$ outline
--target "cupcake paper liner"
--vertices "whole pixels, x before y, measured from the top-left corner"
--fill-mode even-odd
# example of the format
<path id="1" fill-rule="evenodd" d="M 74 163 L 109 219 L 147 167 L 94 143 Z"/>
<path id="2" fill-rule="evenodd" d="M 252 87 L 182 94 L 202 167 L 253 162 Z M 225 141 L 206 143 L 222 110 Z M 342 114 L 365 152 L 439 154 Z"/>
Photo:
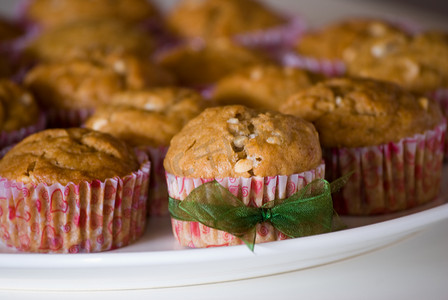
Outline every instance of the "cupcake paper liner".
<path id="1" fill-rule="evenodd" d="M 25 184 L 0 177 L 0 237 L 7 246 L 16 248 L 21 251 L 47 253 L 60 253 L 101 252 L 125 246 L 137 240 L 144 232 L 146 220 L 146 205 L 148 188 L 150 165 L 145 154 L 139 153 L 139 159 L 144 160 L 139 170 L 122 178 L 110 178 L 103 181 L 82 182 L 78 184 L 71 183 L 64 185 L 57 183 L 52 185 L 40 184 Z"/>
<path id="2" fill-rule="evenodd" d="M 89 117 L 94 113 L 94 109 L 61 109 L 49 108 L 47 111 L 47 128 L 63 128 L 78 127 L 82 126 Z"/>
<path id="3" fill-rule="evenodd" d="M 221 185 L 229 190 L 233 195 L 237 197 L 247 206 L 260 207 L 265 203 L 277 199 L 283 199 L 292 195 L 309 183 L 315 179 L 324 177 L 325 173 L 325 166 L 323 163 L 314 170 L 288 176 L 259 177 L 241 178 L 232 178 L 216 179 Z M 238 245 L 243 243 L 240 239 L 229 233 L 211 228 L 196 222 L 180 221 L 172 218 L 172 227 L 174 236 L 182 246 L 187 246 L 193 248 L 197 248 Z M 201 185 L 214 179 L 187 178 L 166 173 L 169 196 L 175 199 L 184 200 L 191 191 Z M 270 223 L 265 222 L 257 225 L 256 230 L 256 243 L 260 243 L 287 239 L 288 237 L 274 228 Z"/>
<path id="4" fill-rule="evenodd" d="M 442 172 L 443 151 L 446 129 L 445 121 L 433 130 L 394 142 L 377 146 L 357 148 L 342 148 L 324 149 L 324 156 L 327 168 L 327 180 L 333 180 L 354 170 L 354 173 L 340 192 L 333 195 L 334 204 L 336 212 L 340 214 L 357 215 L 369 215 L 389 213 L 404 210 L 431 201 L 438 195 Z"/>
<path id="5" fill-rule="evenodd" d="M 146 147 L 142 148 L 139 148 L 147 153 L 151 162 L 151 179 L 149 185 L 149 189 L 150 191 L 148 199 L 148 214 L 151 216 L 165 216 L 169 214 L 168 207 L 168 192 L 165 174 L 165 170 L 163 166 L 163 161 L 167 152 L 168 147 L 160 147 L 156 148 L 152 147 Z"/>
<path id="6" fill-rule="evenodd" d="M 46 128 L 46 115 L 41 112 L 36 123 L 32 125 L 16 130 L 12 131 L 2 131 L 0 134 L 0 149 L 9 146 L 18 142 L 30 135 Z"/>
<path id="7" fill-rule="evenodd" d="M 328 77 L 336 77 L 344 75 L 346 72 L 346 67 L 344 62 L 339 60 L 319 59 L 316 58 L 298 55 L 298 54 L 292 51 L 287 51 L 278 55 L 279 57 L 280 63 L 286 66 L 304 69 L 316 73 L 323 74 Z"/>
<path id="8" fill-rule="evenodd" d="M 439 89 L 439 90 L 429 93 L 428 92 L 428 96 L 431 100 L 432 99 L 438 103 L 440 106 L 443 114 L 448 120 L 448 89 Z M 445 159 L 445 161 L 448 157 L 448 139 L 445 139 L 444 153 Z"/>

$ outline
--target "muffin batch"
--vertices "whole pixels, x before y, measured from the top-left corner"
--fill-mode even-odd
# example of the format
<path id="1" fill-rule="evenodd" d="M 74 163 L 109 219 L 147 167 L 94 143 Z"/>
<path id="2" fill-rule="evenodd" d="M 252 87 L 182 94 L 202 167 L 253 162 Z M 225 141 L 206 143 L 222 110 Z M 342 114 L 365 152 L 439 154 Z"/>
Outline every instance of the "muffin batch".
<path id="1" fill-rule="evenodd" d="M 307 29 L 304 18 L 277 11 L 257 0 L 179 0 L 170 11 L 163 12 L 150 0 L 95 0 L 89 2 L 74 0 L 28 0 L 15 20 L 0 20 L 0 155 L 0 236 L 2 243 L 20 251 L 46 253 L 83 253 L 107 251 L 131 244 L 144 234 L 147 218 L 170 215 L 173 233 L 181 246 L 196 248 L 247 244 L 252 250 L 254 244 L 336 231 L 334 215 L 370 216 L 401 211 L 435 200 L 439 195 L 444 157 L 448 151 L 445 138 L 448 109 L 448 33 L 436 31 L 413 31 L 411 26 L 380 19 L 348 18 L 319 28 Z M 339 192 L 329 182 L 337 182 Z"/>

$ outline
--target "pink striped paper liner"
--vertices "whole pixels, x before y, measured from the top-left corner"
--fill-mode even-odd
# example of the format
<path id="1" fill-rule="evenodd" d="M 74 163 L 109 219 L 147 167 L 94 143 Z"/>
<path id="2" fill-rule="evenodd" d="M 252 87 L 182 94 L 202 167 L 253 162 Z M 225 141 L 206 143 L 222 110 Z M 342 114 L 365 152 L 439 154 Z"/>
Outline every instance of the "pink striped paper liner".
<path id="1" fill-rule="evenodd" d="M 243 178 L 230 178 L 216 179 L 219 183 L 242 201 L 246 206 L 259 207 L 265 203 L 277 199 L 284 199 L 292 195 L 309 183 L 315 179 L 324 177 L 325 173 L 325 166 L 322 162 L 316 169 L 288 176 L 257 177 Z M 172 227 L 174 236 L 182 246 L 187 246 L 193 248 L 198 248 L 237 245 L 243 243 L 240 239 L 226 232 L 221 231 L 208 227 L 197 222 L 190 222 L 180 221 L 172 218 Z M 177 176 L 167 173 L 166 178 L 170 197 L 183 201 L 192 190 L 206 182 L 212 181 L 214 179 L 189 178 Z M 260 243 L 286 239 L 289 238 L 274 228 L 271 224 L 265 222 L 257 225 L 256 243 Z"/>
<path id="2" fill-rule="evenodd" d="M 448 119 L 448 89 L 439 89 L 431 93 L 430 91 L 427 96 L 431 99 L 432 99 L 438 103 L 441 109 L 444 116 Z M 446 161 L 448 157 L 448 139 L 445 139 L 444 153 L 445 159 Z"/>
<path id="3" fill-rule="evenodd" d="M 145 151 L 148 155 L 151 162 L 151 170 L 149 190 L 148 205 L 147 204 L 148 211 L 149 216 L 165 216 L 169 214 L 168 207 L 168 192 L 165 174 L 165 170 L 163 166 L 163 161 L 167 152 L 168 147 L 139 147 L 139 149 Z"/>
<path id="4" fill-rule="evenodd" d="M 46 253 L 79 253 L 100 252 L 123 247 L 137 240 L 144 232 L 146 220 L 146 206 L 150 166 L 147 156 L 143 153 L 138 153 L 139 158 L 142 164 L 139 170 L 122 178 L 117 177 L 107 179 L 103 181 L 82 182 L 78 184 L 71 183 L 64 185 L 57 183 L 49 186 L 45 184 L 25 184 L 4 178 L 0 178 L 0 238 L 7 246 L 15 248 L 20 251 Z"/>
<path id="5" fill-rule="evenodd" d="M 42 130 L 46 128 L 46 117 L 44 113 L 40 113 L 40 114 L 36 123 L 32 125 L 16 130 L 12 131 L 0 131 L 0 149 L 16 143 L 20 141 L 26 137 L 32 134 Z"/>
<path id="6" fill-rule="evenodd" d="M 431 201 L 438 196 L 442 173 L 443 157 L 443 151 L 446 129 L 446 120 L 432 130 L 428 130 L 423 134 L 417 134 L 399 141 L 376 146 L 357 148 L 342 148 L 324 149 L 324 154 L 327 170 L 327 180 L 331 181 L 349 172 L 354 171 L 347 184 L 337 193 L 333 197 L 335 209 L 339 214 L 354 215 L 369 215 L 389 213 L 404 210 Z"/>

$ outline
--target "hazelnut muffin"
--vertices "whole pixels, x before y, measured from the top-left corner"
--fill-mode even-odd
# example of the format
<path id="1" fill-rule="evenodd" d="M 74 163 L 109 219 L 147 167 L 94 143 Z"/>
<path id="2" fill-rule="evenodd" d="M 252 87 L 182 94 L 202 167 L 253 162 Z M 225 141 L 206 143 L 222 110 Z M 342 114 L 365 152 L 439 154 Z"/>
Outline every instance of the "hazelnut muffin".
<path id="1" fill-rule="evenodd" d="M 125 143 L 109 135 L 88 129 L 72 128 L 70 129 L 50 129 L 31 135 L 13 147 L 0 161 L 0 196 L 5 200 L 0 204 L 3 212 L 10 211 L 1 215 L 1 237 L 7 245 L 23 251 L 38 252 L 69 253 L 105 251 L 126 245 L 136 240 L 143 232 L 145 223 L 147 190 L 149 174 L 149 164 L 144 156 L 138 158 Z"/>
<path id="2" fill-rule="evenodd" d="M 356 54 L 356 47 L 365 43 L 374 38 L 389 36 L 400 36 L 405 35 L 403 30 L 383 20 L 353 18 L 355 19 L 344 19 L 322 27 L 318 29 L 312 30 L 301 35 L 292 51 L 284 55 L 283 59 L 285 64 L 308 69 L 314 72 L 322 73 L 331 77 L 344 75 L 346 71 L 346 62 L 351 61 Z"/>
<path id="3" fill-rule="evenodd" d="M 239 104 L 254 108 L 273 110 L 278 110 L 279 106 L 288 99 L 288 97 L 304 88 L 311 86 L 319 77 L 305 70 L 289 67 L 267 64 L 262 65 L 257 65 L 245 68 L 229 75 L 219 80 L 213 90 L 212 98 L 217 104 L 224 105 Z"/>
<path id="4" fill-rule="evenodd" d="M 377 214 L 402 210 L 431 200 L 438 196 L 442 165 L 444 135 L 446 130 L 446 123 L 438 106 L 426 98 L 414 95 L 392 83 L 368 79 L 352 78 L 337 78 L 321 82 L 290 97 L 279 110 L 312 121 L 319 133 L 325 157 L 328 177 L 331 180 L 351 171 L 355 172 L 334 202 L 338 213 L 360 215 Z"/>
<path id="5" fill-rule="evenodd" d="M 259 207 L 270 200 L 283 199 L 290 196 L 313 180 L 324 176 L 324 169 L 318 135 L 313 125 L 301 119 L 275 112 L 253 110 L 242 106 L 236 105 L 211 108 L 207 108 L 197 117 L 191 120 L 171 141 L 164 163 L 167 174 L 168 191 L 171 198 L 182 201 L 196 188 L 204 183 L 215 179 L 248 206 Z M 173 217 L 172 221 L 174 234 L 182 246 L 199 247 L 219 246 L 240 244 L 241 240 L 231 234 L 205 226 L 196 222 L 183 221 Z M 278 231 L 267 221 L 257 225 L 256 243 L 287 238 L 284 234 Z M 312 233 L 319 233 L 323 230 L 321 229 Z"/>
<path id="6" fill-rule="evenodd" d="M 191 42 L 187 42 L 179 46 L 168 49 L 158 54 L 156 58 L 157 63 L 174 74 L 180 83 L 185 86 L 198 87 L 202 87 L 214 83 L 221 78 L 241 68 L 257 64 L 269 62 L 268 57 L 262 53 L 239 46 L 229 39 L 225 38 L 211 40 L 206 43 L 197 40 Z"/>
<path id="7" fill-rule="evenodd" d="M 146 60 L 131 56 L 111 57 L 103 59 L 103 65 L 97 62 L 84 60 L 75 60 L 63 63 L 52 63 L 39 65 L 30 70 L 23 83 L 32 91 L 38 101 L 49 113 L 50 126 L 64 127 L 79 126 L 97 106 L 108 103 L 113 95 L 118 92 L 130 89 L 139 89 L 152 86 L 169 85 L 175 82 L 171 74 Z"/>
<path id="8" fill-rule="evenodd" d="M 97 19 L 108 18 L 114 20 L 120 20 L 130 22 L 140 22 L 159 15 L 158 9 L 149 0 L 96 0 L 90 1 L 68 0 L 60 0 L 56 1 L 48 0 L 29 0 L 29 3 L 25 9 L 24 18 L 45 28 L 54 27 L 73 22 L 82 21 L 88 21 Z"/>
<path id="9" fill-rule="evenodd" d="M 119 92 L 112 97 L 107 105 L 99 107 L 91 117 L 85 123 L 86 127 L 108 133 L 123 140 L 132 146 L 143 150 L 149 155 L 152 167 L 148 211 L 150 215 L 168 215 L 168 198 L 163 160 L 172 137 L 179 132 L 188 121 L 197 115 L 204 109 L 205 103 L 200 94 L 192 90 L 174 87 L 175 88 L 157 88 L 141 90 Z"/>
<path id="10" fill-rule="evenodd" d="M 424 32 L 415 36 L 375 39 L 364 45 L 359 49 L 355 59 L 348 64 L 348 71 L 350 75 L 367 77 L 391 81 L 396 83 L 411 91 L 421 93 L 428 93 L 443 88 L 448 88 L 448 34 L 437 32 Z"/>
<path id="11" fill-rule="evenodd" d="M 38 106 L 32 94 L 24 88 L 9 80 L 5 79 L 0 79 L 0 147 L 2 148 L 18 142 L 27 136 L 44 128 L 45 124 L 45 117 L 41 114 Z"/>
<path id="12" fill-rule="evenodd" d="M 251 32 L 270 28 L 284 24 L 286 20 L 259 2 L 252 0 L 181 0 L 169 14 L 167 18 L 167 23 L 170 29 L 178 35 L 187 38 L 193 38 L 198 37 L 206 39 L 221 37 L 230 37 L 237 34 Z"/>
<path id="13" fill-rule="evenodd" d="M 152 37 L 147 33 L 130 24 L 111 19 L 101 19 L 88 21 L 72 23 L 56 27 L 42 33 L 24 47 L 24 55 L 29 58 L 39 62 L 66 62 L 75 59 L 85 59 L 97 61 L 101 61 L 106 57 L 113 55 L 133 55 L 143 57 L 150 57 L 155 45 Z"/>

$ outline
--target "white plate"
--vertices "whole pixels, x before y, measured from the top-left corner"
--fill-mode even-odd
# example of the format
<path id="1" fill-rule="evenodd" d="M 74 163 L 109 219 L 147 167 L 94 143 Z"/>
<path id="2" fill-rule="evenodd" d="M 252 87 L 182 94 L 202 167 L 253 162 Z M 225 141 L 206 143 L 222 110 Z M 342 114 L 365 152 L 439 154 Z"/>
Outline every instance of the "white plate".
<path id="1" fill-rule="evenodd" d="M 97 254 L 60 255 L 56 254 L 29 254 L 19 253 L 0 245 L 0 289 L 61 290 L 111 290 L 171 287 L 219 282 L 264 276 L 302 269 L 329 263 L 363 254 L 401 241 L 417 233 L 429 225 L 448 218 L 448 167 L 445 167 L 441 195 L 438 199 L 426 205 L 402 213 L 376 217 L 355 217 L 343 219 L 350 228 L 342 231 L 302 238 L 255 245 L 255 253 L 250 252 L 245 246 L 241 246 L 201 249 L 185 249 L 178 247 L 171 233 L 169 218 L 159 218 L 151 220 L 143 238 L 135 244 L 118 250 Z"/>

